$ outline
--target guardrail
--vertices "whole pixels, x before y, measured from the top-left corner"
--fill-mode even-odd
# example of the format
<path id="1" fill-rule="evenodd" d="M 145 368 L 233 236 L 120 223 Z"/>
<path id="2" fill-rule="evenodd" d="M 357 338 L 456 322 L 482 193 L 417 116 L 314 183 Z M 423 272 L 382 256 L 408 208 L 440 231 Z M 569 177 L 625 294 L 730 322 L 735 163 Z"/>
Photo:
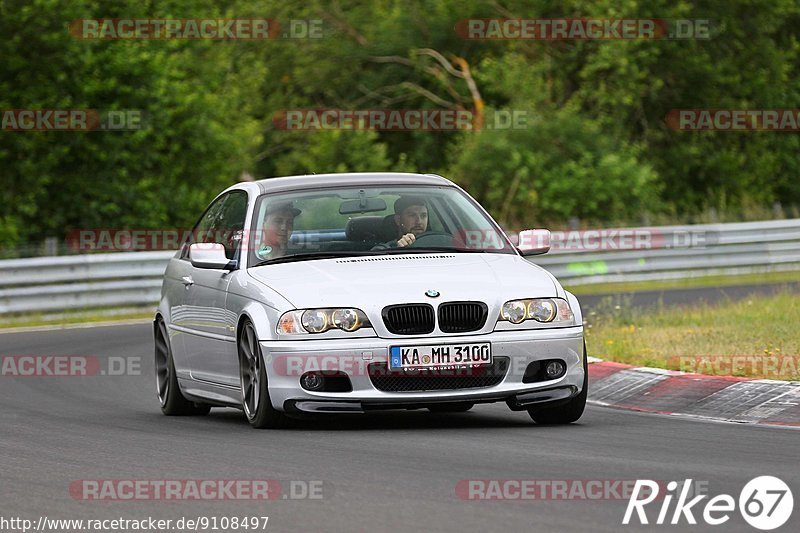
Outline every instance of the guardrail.
<path id="1" fill-rule="evenodd" d="M 5 260 L 0 262 L 0 313 L 13 313 L 72 310 L 107 307 L 126 307 L 154 305 L 159 301 L 161 282 L 168 260 L 174 255 L 175 251 L 155 252 L 132 252 Z"/>
<path id="2" fill-rule="evenodd" d="M 549 254 L 530 258 L 533 262 L 549 270 L 566 285 L 627 281 L 657 280 L 714 275 L 726 275 L 800 269 L 800 219 L 759 222 L 603 230 L 607 232 L 644 232 L 650 236 L 652 248 L 615 250 L 592 249 L 603 248 L 603 236 L 588 232 L 564 233 L 566 249 L 554 248 Z M 132 252 L 6 260 L 0 261 L 0 313 L 20 313 L 155 305 L 160 295 L 161 278 L 168 260 L 175 252 Z M 584 245 L 579 250 L 569 245 L 572 237 Z"/>
<path id="3" fill-rule="evenodd" d="M 648 233 L 655 247 L 651 248 L 611 251 L 581 250 L 556 250 L 532 260 L 554 274 L 560 280 L 569 285 L 631 281 L 663 280 L 718 275 L 729 275 L 791 270 L 800 270 L 800 219 L 771 221 L 683 226 L 666 226 L 650 228 L 632 228 L 627 230 Z"/>

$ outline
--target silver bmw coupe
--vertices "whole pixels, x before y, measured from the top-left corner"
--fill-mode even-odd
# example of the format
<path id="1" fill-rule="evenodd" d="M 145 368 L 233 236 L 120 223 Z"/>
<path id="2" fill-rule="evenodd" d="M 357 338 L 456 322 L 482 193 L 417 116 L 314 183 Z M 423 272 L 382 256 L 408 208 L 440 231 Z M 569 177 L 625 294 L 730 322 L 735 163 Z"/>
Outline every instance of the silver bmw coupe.
<path id="1" fill-rule="evenodd" d="M 349 173 L 275 178 L 237 184 L 220 193 L 202 215 L 166 269 L 154 325 L 157 394 L 165 415 L 204 415 L 213 407 L 239 407 L 254 428 L 283 428 L 291 418 L 318 413 L 361 413 L 374 410 L 421 409 L 443 412 L 467 411 L 477 403 L 504 402 L 514 411 L 527 411 L 537 424 L 566 424 L 581 418 L 587 397 L 587 361 L 579 302 L 549 273 L 525 257 L 549 251 L 549 231 L 525 230 L 513 242 L 477 202 L 453 182 L 436 175 L 389 173 Z"/>

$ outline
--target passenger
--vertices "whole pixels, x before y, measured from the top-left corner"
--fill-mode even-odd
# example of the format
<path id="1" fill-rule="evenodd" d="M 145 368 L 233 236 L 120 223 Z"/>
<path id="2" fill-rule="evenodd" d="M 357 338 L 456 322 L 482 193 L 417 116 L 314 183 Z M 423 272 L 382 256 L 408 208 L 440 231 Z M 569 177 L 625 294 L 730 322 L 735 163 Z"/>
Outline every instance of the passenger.
<path id="1" fill-rule="evenodd" d="M 293 229 L 294 220 L 302 211 L 294 207 L 291 202 L 283 202 L 270 205 L 267 208 L 266 216 L 262 232 L 263 236 L 262 242 L 257 251 L 257 256 L 261 259 L 271 259 L 284 256 L 286 252 Z"/>

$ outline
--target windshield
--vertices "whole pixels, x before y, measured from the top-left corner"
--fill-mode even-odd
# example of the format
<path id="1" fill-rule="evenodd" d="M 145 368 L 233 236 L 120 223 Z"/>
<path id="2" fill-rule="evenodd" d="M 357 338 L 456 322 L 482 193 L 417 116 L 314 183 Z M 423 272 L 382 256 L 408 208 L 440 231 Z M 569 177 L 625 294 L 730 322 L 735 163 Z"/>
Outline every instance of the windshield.
<path id="1" fill-rule="evenodd" d="M 249 265 L 327 257 L 401 253 L 515 253 L 502 231 L 467 195 L 454 187 L 422 186 L 383 186 L 374 188 L 352 187 L 264 195 L 259 198 L 255 207 Z"/>

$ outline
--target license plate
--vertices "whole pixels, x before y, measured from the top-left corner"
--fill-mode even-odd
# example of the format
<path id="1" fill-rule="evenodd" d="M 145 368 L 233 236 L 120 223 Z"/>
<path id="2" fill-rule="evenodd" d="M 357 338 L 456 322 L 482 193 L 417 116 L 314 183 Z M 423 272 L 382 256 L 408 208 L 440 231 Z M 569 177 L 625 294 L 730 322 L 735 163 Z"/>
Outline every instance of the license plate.
<path id="1" fill-rule="evenodd" d="M 426 368 L 459 368 L 492 364 L 491 343 L 472 343 L 466 344 L 429 345 L 413 346 L 391 346 L 389 361 L 391 369 Z"/>

